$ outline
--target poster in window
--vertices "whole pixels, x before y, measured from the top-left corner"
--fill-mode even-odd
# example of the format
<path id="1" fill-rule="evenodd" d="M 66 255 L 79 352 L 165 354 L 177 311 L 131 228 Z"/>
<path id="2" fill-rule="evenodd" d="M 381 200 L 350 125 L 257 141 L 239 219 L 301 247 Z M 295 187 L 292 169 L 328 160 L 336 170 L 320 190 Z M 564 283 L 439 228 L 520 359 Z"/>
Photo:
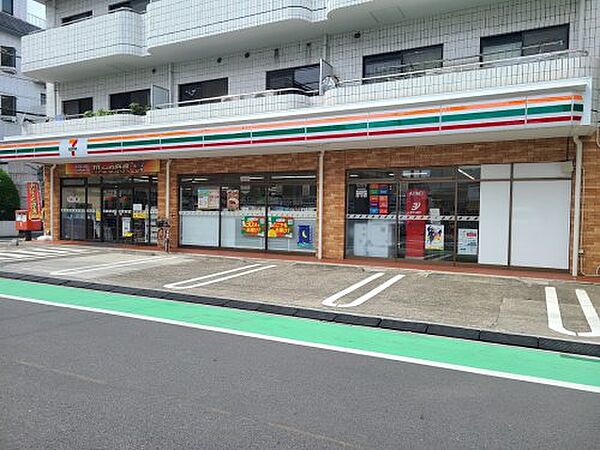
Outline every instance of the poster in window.
<path id="1" fill-rule="evenodd" d="M 293 237 L 294 223 L 294 219 L 290 217 L 276 216 L 269 216 L 268 221 L 268 238 L 286 238 L 290 239 Z"/>
<path id="2" fill-rule="evenodd" d="M 197 210 L 214 210 L 219 209 L 219 204 L 220 198 L 219 189 L 215 189 L 199 188 L 197 192 L 198 196 Z"/>
<path id="3" fill-rule="evenodd" d="M 444 251 L 444 225 L 428 224 L 427 223 L 425 233 L 425 250 Z"/>
<path id="4" fill-rule="evenodd" d="M 239 195 L 239 190 L 235 189 L 230 189 L 228 190 L 227 191 L 227 199 L 226 206 L 227 204 L 227 209 L 231 211 L 235 211 L 239 210 L 240 206 Z"/>
<path id="5" fill-rule="evenodd" d="M 241 234 L 245 236 L 263 237 L 265 229 L 265 218 L 261 216 L 244 216 L 241 221 Z"/>
<path id="6" fill-rule="evenodd" d="M 122 217 L 122 237 L 128 238 L 127 237 L 132 237 L 131 224 L 131 218 L 129 217 Z"/>
<path id="7" fill-rule="evenodd" d="M 312 230 L 310 225 L 298 225 L 298 247 L 303 248 L 311 248 L 313 239 L 312 236 Z"/>
<path id="8" fill-rule="evenodd" d="M 469 229 L 459 228 L 458 233 L 458 246 L 457 251 L 458 255 L 462 255 L 477 256 L 478 252 L 478 229 Z"/>

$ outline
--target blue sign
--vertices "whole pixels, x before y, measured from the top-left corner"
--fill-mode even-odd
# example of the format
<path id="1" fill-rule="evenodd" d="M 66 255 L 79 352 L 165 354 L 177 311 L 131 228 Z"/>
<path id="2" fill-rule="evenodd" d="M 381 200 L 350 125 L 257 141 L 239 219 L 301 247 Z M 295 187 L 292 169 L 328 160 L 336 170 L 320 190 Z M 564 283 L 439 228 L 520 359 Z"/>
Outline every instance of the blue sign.
<path id="1" fill-rule="evenodd" d="M 298 247 L 312 247 L 312 234 L 310 225 L 298 225 Z"/>

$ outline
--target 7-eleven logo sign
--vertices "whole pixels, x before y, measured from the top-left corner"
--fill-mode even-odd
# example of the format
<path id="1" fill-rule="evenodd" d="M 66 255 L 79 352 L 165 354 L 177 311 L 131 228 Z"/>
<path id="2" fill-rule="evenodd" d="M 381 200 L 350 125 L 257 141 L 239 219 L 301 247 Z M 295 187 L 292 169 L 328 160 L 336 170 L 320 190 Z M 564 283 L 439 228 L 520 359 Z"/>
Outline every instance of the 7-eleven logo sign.
<path id="1" fill-rule="evenodd" d="M 71 138 L 60 141 L 60 156 L 72 158 L 77 157 L 87 156 L 87 139 L 77 138 Z"/>

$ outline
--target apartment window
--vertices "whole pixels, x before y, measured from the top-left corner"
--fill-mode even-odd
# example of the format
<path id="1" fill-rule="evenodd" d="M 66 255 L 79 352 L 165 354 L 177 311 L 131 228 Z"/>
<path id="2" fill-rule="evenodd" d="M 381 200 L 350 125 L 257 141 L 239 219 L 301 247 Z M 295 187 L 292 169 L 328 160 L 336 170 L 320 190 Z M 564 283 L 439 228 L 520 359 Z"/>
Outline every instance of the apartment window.
<path id="1" fill-rule="evenodd" d="M 12 117 L 16 116 L 17 111 L 17 107 L 16 105 L 17 101 L 16 97 L 12 96 L 4 96 L 4 95 L 0 97 L 0 107 L 2 116 L 12 116 Z"/>
<path id="2" fill-rule="evenodd" d="M 62 18 L 61 21 L 62 26 L 70 24 L 84 20 L 88 18 L 92 17 L 92 11 L 87 11 L 85 12 L 65 17 Z"/>
<path id="3" fill-rule="evenodd" d="M 179 85 L 179 102 L 190 102 L 194 100 L 209 99 L 211 98 L 224 96 L 228 95 L 228 78 L 222 78 L 220 79 L 210 80 L 185 84 Z M 210 100 L 206 101 L 201 101 L 184 104 L 180 106 L 185 106 L 193 104 L 204 103 L 210 102 Z"/>
<path id="4" fill-rule="evenodd" d="M 40 93 L 40 105 L 42 106 L 46 106 L 47 104 L 47 94 L 45 93 Z"/>
<path id="5" fill-rule="evenodd" d="M 130 105 L 133 103 L 138 104 L 143 107 L 150 107 L 150 89 L 141 90 L 119 93 L 110 95 L 110 110 L 117 110 L 130 109 Z"/>
<path id="6" fill-rule="evenodd" d="M 15 14 L 14 13 L 14 0 L 2 0 L 2 11 L 11 15 Z"/>
<path id="7" fill-rule="evenodd" d="M 68 118 L 76 118 L 85 113 L 93 110 L 93 98 L 89 97 L 90 98 L 85 98 L 63 101 L 63 115 Z"/>
<path id="8" fill-rule="evenodd" d="M 443 45 L 436 45 L 432 46 L 404 50 L 395 52 L 366 56 L 363 59 L 363 78 L 369 78 L 406 73 L 415 72 L 442 67 L 443 53 Z M 389 78 L 385 78 L 370 80 L 365 80 L 365 83 L 387 81 L 395 78 Z"/>
<path id="9" fill-rule="evenodd" d="M 115 3 L 108 6 L 109 13 L 123 8 L 127 8 L 133 10 L 137 12 L 142 12 L 146 11 L 148 0 L 132 0 L 130 1 L 124 1 Z"/>
<path id="10" fill-rule="evenodd" d="M 4 67 L 16 67 L 16 48 L 11 47 L 0 46 L 0 65 Z"/>
<path id="11" fill-rule="evenodd" d="M 481 57 L 482 61 L 487 61 L 525 56 L 545 53 L 564 50 L 568 49 L 569 43 L 569 24 L 557 26 L 481 38 Z"/>
<path id="12" fill-rule="evenodd" d="M 306 66 L 276 70 L 267 72 L 266 81 L 266 90 L 276 90 L 294 88 L 303 91 L 314 93 L 319 90 L 320 64 L 316 64 Z"/>

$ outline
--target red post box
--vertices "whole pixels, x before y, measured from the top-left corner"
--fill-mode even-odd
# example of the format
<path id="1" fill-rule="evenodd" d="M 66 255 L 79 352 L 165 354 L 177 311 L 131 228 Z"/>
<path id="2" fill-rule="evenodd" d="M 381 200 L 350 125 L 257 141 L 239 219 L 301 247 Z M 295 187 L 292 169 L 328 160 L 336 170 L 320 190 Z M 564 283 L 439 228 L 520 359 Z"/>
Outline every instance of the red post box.
<path id="1" fill-rule="evenodd" d="M 28 210 L 16 210 L 15 213 L 16 228 L 19 234 L 24 234 L 27 240 L 31 240 L 31 231 L 40 231 L 43 229 L 42 220 L 38 219 L 31 219 L 30 215 Z"/>

